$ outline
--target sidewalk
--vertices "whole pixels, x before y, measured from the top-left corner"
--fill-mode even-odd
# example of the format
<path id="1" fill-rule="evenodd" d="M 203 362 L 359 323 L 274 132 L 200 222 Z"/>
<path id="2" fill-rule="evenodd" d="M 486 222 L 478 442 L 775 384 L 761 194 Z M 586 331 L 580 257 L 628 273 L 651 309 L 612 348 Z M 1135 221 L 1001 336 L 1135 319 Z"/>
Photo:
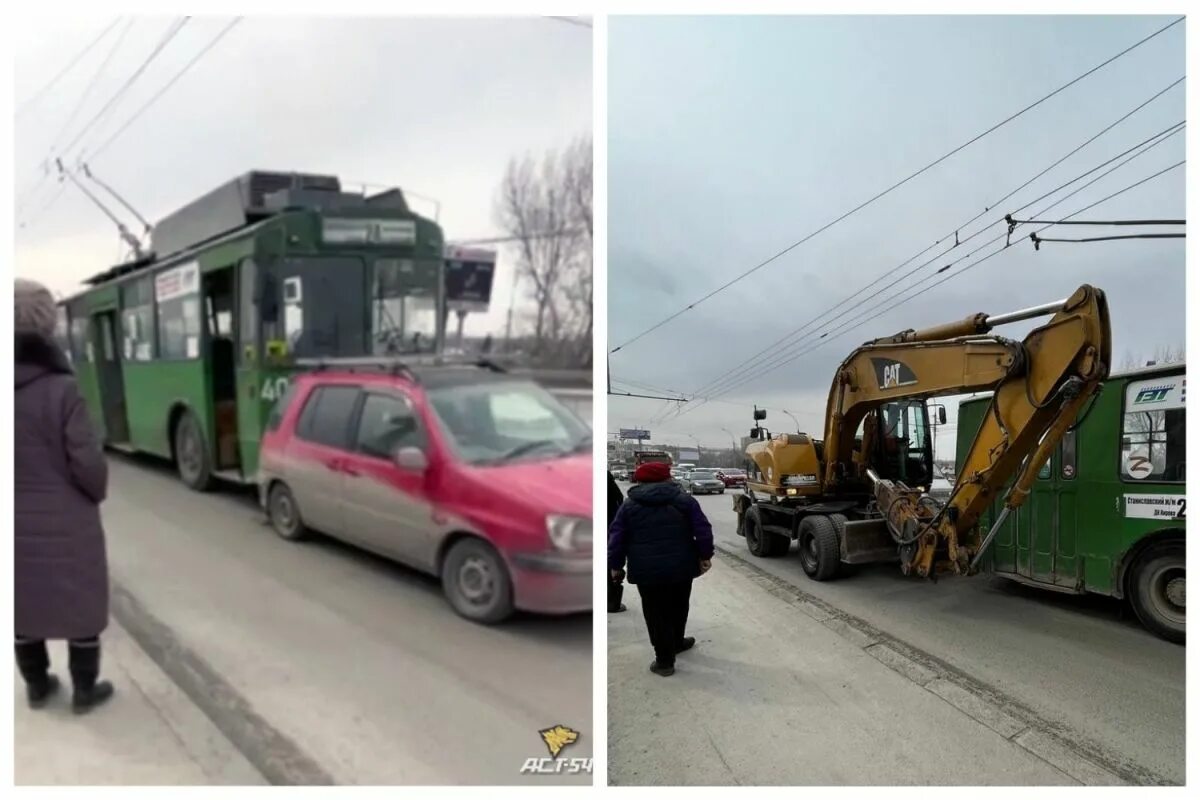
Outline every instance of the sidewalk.
<path id="1" fill-rule="evenodd" d="M 50 642 L 52 669 L 64 685 L 46 707 L 35 712 L 28 707 L 21 678 L 15 675 L 15 785 L 262 785 L 264 779 L 114 621 L 102 637 L 102 676 L 112 681 L 117 692 L 108 703 L 84 716 L 74 716 L 70 709 L 70 685 L 65 642 Z"/>
<path id="2" fill-rule="evenodd" d="M 688 633 L 697 637 L 696 648 L 677 657 L 675 676 L 663 678 L 648 671 L 652 656 L 636 587 L 626 586 L 626 613 L 609 614 L 608 723 L 609 783 L 619 785 L 1077 785 L 1071 777 L 872 657 L 859 645 L 772 594 L 718 553 L 711 571 L 694 583 Z"/>

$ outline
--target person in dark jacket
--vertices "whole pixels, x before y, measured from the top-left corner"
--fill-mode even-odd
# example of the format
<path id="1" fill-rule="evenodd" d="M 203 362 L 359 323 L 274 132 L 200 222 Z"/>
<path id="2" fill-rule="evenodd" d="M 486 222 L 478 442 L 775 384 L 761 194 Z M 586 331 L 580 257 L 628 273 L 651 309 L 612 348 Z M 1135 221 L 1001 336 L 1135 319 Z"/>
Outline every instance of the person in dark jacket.
<path id="1" fill-rule="evenodd" d="M 622 603 L 623 591 L 623 584 L 621 579 L 614 577 L 610 572 L 608 584 L 608 613 L 626 612 L 626 606 Z M 607 474 L 608 486 L 608 525 L 611 526 L 624 499 L 613 475 L 610 470 Z"/>
<path id="2" fill-rule="evenodd" d="M 650 670 L 661 676 L 673 675 L 676 654 L 694 647 L 695 639 L 685 635 L 693 579 L 709 571 L 714 550 L 711 526 L 694 497 L 684 493 L 671 478 L 669 464 L 648 462 L 635 469 L 634 480 L 638 485 L 631 488 L 610 527 L 608 546 L 609 569 L 613 579 L 624 578 L 627 561 L 629 582 L 637 586 L 650 639 L 655 652 L 655 661 L 650 664 Z"/>
<path id="3" fill-rule="evenodd" d="M 107 700 L 114 693 L 110 682 L 98 680 L 100 661 L 100 633 L 107 627 L 109 592 L 105 540 L 99 510 L 107 489 L 107 464 L 68 361 L 53 339 L 57 310 L 49 290 L 34 282 L 18 278 L 15 287 L 14 559 L 16 659 L 31 707 L 42 707 L 59 688 L 58 678 L 50 672 L 46 639 L 66 639 L 69 643 L 69 670 L 73 685 L 73 709 L 80 714 Z"/>

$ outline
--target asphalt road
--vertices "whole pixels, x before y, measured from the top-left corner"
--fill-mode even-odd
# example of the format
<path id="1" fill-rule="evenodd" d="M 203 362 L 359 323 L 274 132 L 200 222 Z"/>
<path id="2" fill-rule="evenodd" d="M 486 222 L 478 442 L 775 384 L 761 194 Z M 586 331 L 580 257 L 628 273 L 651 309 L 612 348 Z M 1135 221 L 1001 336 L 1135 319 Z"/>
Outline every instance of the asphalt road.
<path id="1" fill-rule="evenodd" d="M 1163 781 L 1183 783 L 1185 775 L 1185 647 L 1166 642 L 1145 631 L 1123 604 L 1110 598 L 1078 597 L 1032 589 L 997 577 L 945 578 L 936 583 L 907 578 L 891 565 L 861 567 L 846 577 L 821 584 L 803 574 L 794 546 L 787 557 L 765 559 L 751 556 L 737 531 L 730 493 L 697 497 L 713 525 L 716 543 L 763 570 L 909 644 L 1038 713 L 1060 729 L 1065 738 L 1077 734 Z"/>
<path id="2" fill-rule="evenodd" d="M 459 618 L 449 608 L 435 579 L 326 539 L 296 544 L 281 540 L 264 524 L 252 491 L 230 487 L 204 496 L 185 489 L 169 469 L 154 462 L 112 457 L 109 500 L 103 506 L 116 611 L 133 616 L 131 632 L 185 684 L 185 689 L 276 783 L 292 780 L 346 784 L 591 784 L 590 775 L 519 775 L 525 759 L 549 755 L 538 731 L 562 724 L 580 732 L 579 740 L 561 752 L 564 757 L 592 756 L 592 616 L 556 617 L 522 615 L 501 626 L 484 627 Z"/>

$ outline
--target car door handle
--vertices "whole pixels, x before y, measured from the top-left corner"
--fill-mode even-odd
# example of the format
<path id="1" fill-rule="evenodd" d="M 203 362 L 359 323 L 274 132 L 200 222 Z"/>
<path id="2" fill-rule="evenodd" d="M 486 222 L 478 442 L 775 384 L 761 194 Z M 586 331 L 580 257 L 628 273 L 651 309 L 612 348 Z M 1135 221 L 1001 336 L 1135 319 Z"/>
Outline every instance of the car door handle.
<path id="1" fill-rule="evenodd" d="M 342 467 L 342 463 L 340 459 L 329 459 L 324 462 L 325 467 L 332 471 L 339 471 Z"/>
<path id="2" fill-rule="evenodd" d="M 342 470 L 346 475 L 355 477 L 360 476 L 361 473 L 354 467 L 348 464 L 342 464 Z"/>

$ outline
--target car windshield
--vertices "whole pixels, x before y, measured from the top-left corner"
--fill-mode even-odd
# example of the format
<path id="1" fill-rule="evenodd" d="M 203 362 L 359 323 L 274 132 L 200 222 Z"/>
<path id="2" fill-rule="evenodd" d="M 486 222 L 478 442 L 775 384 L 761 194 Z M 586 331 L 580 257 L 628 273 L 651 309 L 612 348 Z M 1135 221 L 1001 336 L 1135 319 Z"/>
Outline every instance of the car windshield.
<path id="1" fill-rule="evenodd" d="M 696 470 L 689 473 L 689 477 L 696 479 L 715 479 L 715 472 L 704 470 Z"/>
<path id="2" fill-rule="evenodd" d="M 442 428 L 458 456 L 469 463 L 494 464 L 526 459 L 560 457 L 574 453 L 586 453 L 591 451 L 591 430 L 552 395 L 536 384 L 528 381 L 515 381 L 444 387 L 430 391 L 431 403 Z"/>

